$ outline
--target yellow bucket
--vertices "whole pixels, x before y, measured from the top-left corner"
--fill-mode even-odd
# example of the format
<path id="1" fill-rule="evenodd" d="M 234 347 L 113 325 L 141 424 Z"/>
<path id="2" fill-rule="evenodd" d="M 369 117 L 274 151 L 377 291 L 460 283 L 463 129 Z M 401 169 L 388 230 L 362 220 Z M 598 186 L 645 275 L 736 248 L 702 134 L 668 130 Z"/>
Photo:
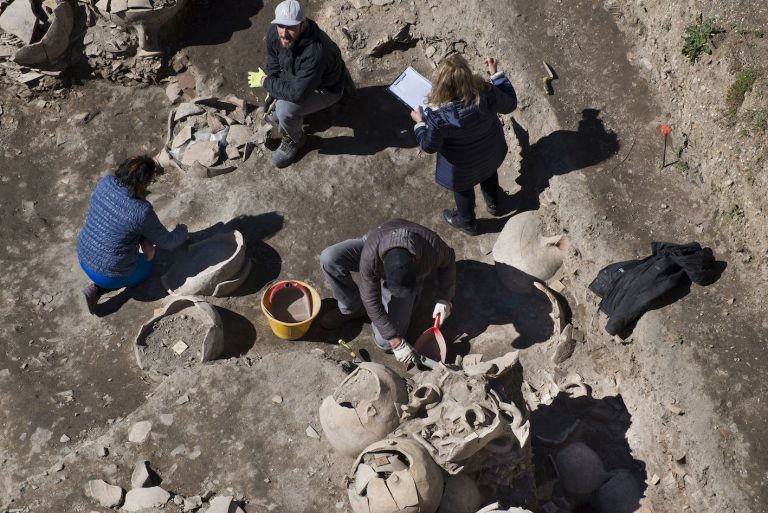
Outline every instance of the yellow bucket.
<path id="1" fill-rule="evenodd" d="M 268 321 L 270 328 L 277 337 L 287 340 L 295 340 L 305 335 L 309 329 L 312 322 L 317 316 L 320 310 L 321 304 L 321 299 L 317 291 L 310 285 L 304 282 L 297 280 L 283 280 L 275 283 L 268 287 L 264 292 L 261 299 L 261 308 Z M 291 283 L 296 284 L 304 287 L 309 292 L 311 303 L 311 311 L 308 319 L 299 322 L 287 322 L 276 317 L 273 313 L 270 298 L 274 289 L 279 288 Z"/>

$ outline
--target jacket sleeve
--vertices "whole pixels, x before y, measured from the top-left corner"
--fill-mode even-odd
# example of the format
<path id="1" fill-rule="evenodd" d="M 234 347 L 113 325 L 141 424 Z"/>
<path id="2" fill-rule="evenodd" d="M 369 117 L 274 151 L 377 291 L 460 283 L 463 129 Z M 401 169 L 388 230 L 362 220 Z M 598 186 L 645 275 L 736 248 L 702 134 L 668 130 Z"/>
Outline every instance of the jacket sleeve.
<path id="1" fill-rule="evenodd" d="M 278 44 L 276 26 L 271 24 L 267 36 L 267 57 L 266 72 L 268 77 L 277 77 L 280 75 L 281 67 L 277 56 L 278 48 Z"/>
<path id="2" fill-rule="evenodd" d="M 447 301 L 452 302 L 455 294 L 456 274 L 455 251 L 443 242 L 440 254 L 440 260 L 438 264 L 437 274 L 438 278 L 438 297 Z"/>
<path id="3" fill-rule="evenodd" d="M 381 279 L 374 273 L 373 264 L 368 257 L 368 262 L 364 261 L 361 257 L 360 276 L 360 288 L 361 298 L 366 311 L 373 324 L 385 340 L 390 340 L 398 336 L 405 337 L 405 334 L 398 333 L 397 329 L 390 319 L 385 309 L 381 299 Z"/>
<path id="4" fill-rule="evenodd" d="M 443 144 L 443 138 L 442 134 L 435 124 L 425 121 L 415 125 L 414 130 L 417 141 L 422 150 L 428 153 L 435 153 L 441 151 Z"/>
<path id="5" fill-rule="evenodd" d="M 162 249 L 168 250 L 172 250 L 181 245 L 186 239 L 186 234 L 182 228 L 178 226 L 172 231 L 168 231 L 159 220 L 154 210 L 150 208 L 141 227 L 141 235 L 150 242 Z"/>
<path id="6" fill-rule="evenodd" d="M 295 64 L 295 75 L 281 69 L 279 76 L 267 76 L 264 82 L 264 86 L 271 95 L 278 99 L 298 103 L 319 86 L 322 78 L 323 71 L 322 46 L 318 43 L 306 48 L 298 58 Z"/>
<path id="7" fill-rule="evenodd" d="M 503 72 L 498 72 L 491 76 L 492 92 L 495 99 L 497 112 L 504 114 L 508 114 L 515 110 L 517 106 L 517 100 L 516 93 L 510 81 Z"/>

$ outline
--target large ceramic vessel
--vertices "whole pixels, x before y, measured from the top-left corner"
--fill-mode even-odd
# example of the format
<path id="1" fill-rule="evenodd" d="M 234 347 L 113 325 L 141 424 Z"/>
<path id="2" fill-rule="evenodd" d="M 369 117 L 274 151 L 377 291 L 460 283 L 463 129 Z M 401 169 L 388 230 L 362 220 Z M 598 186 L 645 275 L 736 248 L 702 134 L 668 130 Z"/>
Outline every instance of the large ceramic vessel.
<path id="1" fill-rule="evenodd" d="M 179 13 L 188 0 L 99 0 L 95 5 L 101 15 L 112 22 L 122 26 L 136 28 L 139 42 L 139 56 L 152 56 L 161 54 L 162 50 L 158 40 L 158 33 L 161 27 Z"/>

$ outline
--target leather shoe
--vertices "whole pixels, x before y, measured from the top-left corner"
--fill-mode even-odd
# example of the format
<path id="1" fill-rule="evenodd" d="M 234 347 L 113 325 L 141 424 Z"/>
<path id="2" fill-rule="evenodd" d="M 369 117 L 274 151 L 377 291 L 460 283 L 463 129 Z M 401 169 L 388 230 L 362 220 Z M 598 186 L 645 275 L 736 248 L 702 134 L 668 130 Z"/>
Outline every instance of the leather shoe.
<path id="1" fill-rule="evenodd" d="M 457 209 L 445 209 L 443 212 L 443 217 L 446 222 L 453 227 L 469 235 L 474 236 L 478 234 L 478 230 L 476 221 L 468 224 L 462 223 L 459 219 Z"/>

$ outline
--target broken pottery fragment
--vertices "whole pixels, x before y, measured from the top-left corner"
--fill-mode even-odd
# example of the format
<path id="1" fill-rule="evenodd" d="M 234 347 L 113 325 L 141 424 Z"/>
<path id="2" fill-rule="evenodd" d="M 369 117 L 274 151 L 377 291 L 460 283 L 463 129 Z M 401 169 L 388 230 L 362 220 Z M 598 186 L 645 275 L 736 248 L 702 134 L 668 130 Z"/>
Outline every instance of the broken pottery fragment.
<path id="1" fill-rule="evenodd" d="M 562 487 L 570 496 L 579 497 L 588 495 L 598 489 L 612 475 L 606 472 L 602 461 L 595 451 L 582 442 L 576 442 L 569 445 L 559 451 L 555 457 L 555 463 Z"/>
<path id="2" fill-rule="evenodd" d="M 191 166 L 197 162 L 205 167 L 209 167 L 215 165 L 219 159 L 219 145 L 217 141 L 198 141 L 189 145 L 185 151 L 181 163 L 187 166 Z"/>
<path id="3" fill-rule="evenodd" d="M 19 64 L 28 66 L 53 63 L 57 61 L 67 50 L 69 46 L 71 34 L 75 19 L 75 12 L 70 2 L 65 1 L 58 4 L 54 9 L 51 25 L 43 37 L 39 42 L 22 47 L 14 55 L 13 60 Z M 20 4 L 20 0 L 15 1 Z"/>
<path id="4" fill-rule="evenodd" d="M 551 358 L 552 362 L 557 364 L 561 364 L 571 357 L 575 349 L 576 342 L 572 335 L 573 328 L 570 323 L 564 327 L 562 332 L 556 340 L 555 352 L 553 354 Z"/>
<path id="5" fill-rule="evenodd" d="M 30 44 L 33 38 L 35 26 L 37 22 L 37 18 L 34 12 L 31 0 L 14 0 L 4 9 L 0 15 L 0 29 L 4 32 L 10 33 L 16 36 L 25 44 Z"/>
<path id="6" fill-rule="evenodd" d="M 154 56 L 162 54 L 158 34 L 161 27 L 175 16 L 186 4 L 187 0 L 169 0 L 152 2 L 148 0 L 112 0 L 107 3 L 97 2 L 96 7 L 98 11 L 105 19 L 122 26 L 135 28 L 138 36 L 139 48 L 137 56 L 142 57 Z"/>
<path id="7" fill-rule="evenodd" d="M 552 310 L 549 317 L 553 320 L 555 335 L 559 335 L 563 330 L 565 321 L 565 315 L 559 300 L 557 296 L 545 285 L 537 281 L 536 280 L 533 284 L 535 288 L 545 294 L 549 300 L 552 306 Z"/>
<path id="8" fill-rule="evenodd" d="M 542 224 L 535 212 L 526 212 L 514 216 L 507 222 L 493 247 L 493 256 L 498 277 L 512 292 L 532 293 L 535 280 L 545 282 L 553 277 L 562 265 L 569 244 L 567 237 L 561 235 L 548 237 L 542 235 Z"/>
<path id="9" fill-rule="evenodd" d="M 213 295 L 220 284 L 241 278 L 246 262 L 245 243 L 242 235 L 238 230 L 216 234 L 199 242 L 190 244 L 186 254 L 179 256 L 169 269 L 161 278 L 163 285 L 173 295 Z"/>
<path id="10" fill-rule="evenodd" d="M 192 127 L 187 126 L 183 128 L 179 132 L 174 138 L 172 142 L 171 147 L 175 149 L 182 146 L 191 140 L 192 140 Z"/>
<path id="11" fill-rule="evenodd" d="M 419 444 L 412 439 L 398 438 L 379 441 L 367 447 L 360 455 L 353 466 L 348 486 L 348 493 L 352 510 L 356 513 L 395 513 L 399 512 L 418 513 L 435 513 L 442 497 L 444 480 L 440 469 Z"/>
<path id="12" fill-rule="evenodd" d="M 220 356 L 224 348 L 223 324 L 219 315 L 210 304 L 199 298 L 189 296 L 173 297 L 170 302 L 156 315 L 147 321 L 140 329 L 135 341 L 135 353 L 138 364 L 141 369 L 154 371 L 155 361 L 146 355 L 152 354 L 152 348 L 147 347 L 147 341 L 154 328 L 155 323 L 167 316 L 171 316 L 189 308 L 194 308 L 195 315 L 188 314 L 191 322 L 203 322 L 204 333 L 202 341 L 189 341 L 191 342 L 200 343 L 200 352 L 196 359 L 201 363 L 213 360 Z"/>
<path id="13" fill-rule="evenodd" d="M 229 280 L 223 281 L 217 284 L 212 295 L 215 297 L 226 297 L 231 295 L 239 289 L 247 279 L 252 269 L 253 265 L 251 258 L 246 258 L 245 262 L 239 273 L 236 276 Z"/>
<path id="14" fill-rule="evenodd" d="M 247 127 L 243 125 L 231 125 L 227 138 L 228 144 L 238 147 L 243 146 L 254 138 L 251 130 Z"/>
<path id="15" fill-rule="evenodd" d="M 205 97 L 196 99 L 192 102 L 183 102 L 169 114 L 165 147 L 161 149 L 157 158 L 165 165 L 170 165 L 181 171 L 186 171 L 197 177 L 210 178 L 233 171 L 241 163 L 248 159 L 255 144 L 257 136 L 250 127 L 243 125 L 239 120 L 246 120 L 247 102 L 231 95 L 223 99 L 216 97 Z M 175 97 L 180 87 L 184 91 L 181 74 L 178 78 L 178 86 L 170 93 L 169 98 Z"/>
<path id="16" fill-rule="evenodd" d="M 517 376 L 522 380 L 522 369 L 516 352 L 511 352 L 501 357 L 485 362 L 470 357 L 471 364 L 462 369 L 452 368 L 440 364 L 432 370 L 420 372 L 414 376 L 408 404 L 401 406 L 401 424 L 394 432 L 394 436 L 408 436 L 418 441 L 439 465 L 451 475 L 459 474 L 466 466 L 483 467 L 488 462 L 495 462 L 496 458 L 507 461 L 509 468 L 523 468 L 530 448 L 529 433 L 530 424 L 525 410 L 521 410 L 511 399 L 507 399 L 502 384 Z"/>
<path id="17" fill-rule="evenodd" d="M 374 363 L 361 363 L 336 389 L 333 395 L 326 397 L 320 407 L 319 416 L 320 422 L 327 439 L 338 452 L 349 457 L 355 457 L 368 445 L 385 437 L 395 429 L 399 423 L 399 407 L 408 400 L 405 381 L 392 370 L 380 364 Z"/>
<path id="18" fill-rule="evenodd" d="M 441 501 L 437 513 L 476 513 L 481 504 L 481 496 L 478 488 L 474 480 L 463 472 L 455 475 L 448 475 L 445 480 L 445 487 Z"/>

